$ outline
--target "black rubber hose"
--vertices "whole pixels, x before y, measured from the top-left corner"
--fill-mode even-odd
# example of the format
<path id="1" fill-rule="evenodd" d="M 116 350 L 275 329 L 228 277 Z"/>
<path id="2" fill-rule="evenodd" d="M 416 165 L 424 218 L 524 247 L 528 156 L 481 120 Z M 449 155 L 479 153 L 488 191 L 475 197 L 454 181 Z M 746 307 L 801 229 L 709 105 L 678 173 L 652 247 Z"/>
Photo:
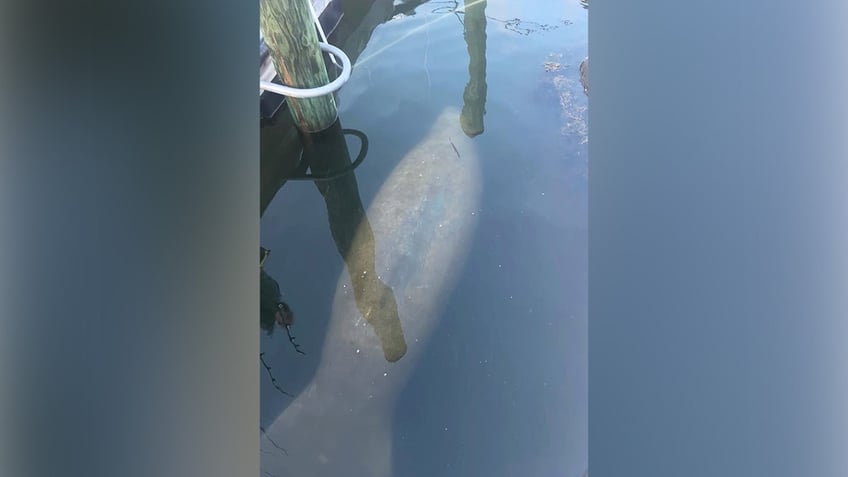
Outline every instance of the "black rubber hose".
<path id="1" fill-rule="evenodd" d="M 330 174 L 325 175 L 305 174 L 289 177 L 285 180 L 320 181 L 331 181 L 344 176 L 350 173 L 363 162 L 367 154 L 369 144 L 367 136 L 362 131 L 351 129 L 342 129 L 342 134 L 350 134 L 356 136 L 360 141 L 360 151 L 357 157 L 351 165 L 340 171 Z"/>

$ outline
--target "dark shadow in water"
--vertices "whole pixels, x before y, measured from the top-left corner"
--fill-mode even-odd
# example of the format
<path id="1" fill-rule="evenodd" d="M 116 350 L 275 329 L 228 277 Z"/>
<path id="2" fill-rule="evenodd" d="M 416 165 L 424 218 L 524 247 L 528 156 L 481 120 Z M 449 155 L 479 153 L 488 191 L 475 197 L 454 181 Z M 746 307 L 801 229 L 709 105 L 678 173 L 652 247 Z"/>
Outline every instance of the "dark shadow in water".
<path id="1" fill-rule="evenodd" d="M 303 164 L 308 166 L 314 176 L 335 178 L 328 180 L 315 181 L 316 187 L 324 198 L 328 214 L 330 230 L 339 253 L 345 261 L 358 309 L 363 317 L 372 327 L 380 340 L 385 359 L 392 363 L 403 357 L 408 349 L 403 334 L 393 291 L 377 277 L 375 262 L 375 247 L 373 233 L 361 201 L 356 179 L 353 173 L 338 175 L 340 171 L 349 170 L 352 166 L 341 123 L 337 121 L 328 130 L 304 136 Z M 357 248 L 352 246 L 358 234 Z M 363 142 L 364 148 L 368 142 Z"/>
<path id="2" fill-rule="evenodd" d="M 430 1 L 431 0 L 407 0 L 396 4 L 392 13 L 393 17 L 398 15 L 409 16 L 414 16 L 416 8 L 419 6 Z"/>
<path id="3" fill-rule="evenodd" d="M 275 329 L 275 325 L 288 326 L 293 323 L 294 315 L 287 303 L 283 301 L 281 291 L 278 282 L 265 272 L 264 265 L 265 261 L 270 254 L 270 250 L 260 247 L 260 328 L 271 336 Z"/>
<path id="4" fill-rule="evenodd" d="M 380 25 L 391 19 L 393 15 L 393 0 L 345 0 L 342 5 L 344 16 L 342 21 L 335 31 L 329 38 L 330 43 L 341 47 L 349 58 L 352 64 L 356 65 L 359 56 L 366 47 L 374 30 Z"/>
<path id="5" fill-rule="evenodd" d="M 469 56 L 469 81 L 466 86 L 463 95 L 464 103 L 460 117 L 461 128 L 468 137 L 474 137 L 484 132 L 484 118 L 487 92 L 486 75 L 486 20 L 485 9 L 487 5 L 487 0 L 465 0 L 464 34 Z"/>
<path id="6" fill-rule="evenodd" d="M 328 216 L 330 231 L 338 251 L 345 262 L 357 305 L 362 316 L 373 328 L 381 343 L 385 359 L 390 362 L 396 362 L 405 355 L 407 348 L 400 321 L 393 291 L 378 278 L 375 262 L 375 243 L 373 233 L 360 197 L 358 186 L 353 170 L 364 161 L 368 148 L 368 137 L 360 131 L 342 128 L 339 119 L 325 131 L 301 135 L 302 155 L 283 182 L 293 180 L 312 180 L 324 199 Z M 290 329 L 294 316 L 290 308 L 282 299 L 279 284 L 261 268 L 260 282 L 261 328 L 270 335 L 277 324 L 285 328 L 296 351 L 303 353 L 295 343 Z M 360 139 L 360 152 L 352 163 L 344 135 L 354 135 Z M 261 262 L 267 258 L 269 250 L 262 248 Z M 353 246 L 354 240 L 358 237 L 357 247 Z"/>
<path id="7" fill-rule="evenodd" d="M 369 321 L 383 345 L 384 357 L 389 361 L 400 359 L 406 352 L 407 347 L 401 326 L 393 290 L 377 279 L 373 233 L 367 219 L 355 175 L 315 184 L 325 201 L 331 234 L 350 274 L 358 307 L 363 316 L 373 315 L 370 308 L 384 311 Z M 316 135 L 306 139 L 298 132 L 288 111 L 283 110 L 274 120 L 263 125 L 260 133 L 261 149 L 260 217 L 287 182 L 302 174 L 304 163 L 314 175 L 342 169 L 352 166 L 345 142 L 337 136 L 334 140 L 335 147 L 322 147 L 332 154 L 320 158 L 321 143 L 316 144 Z M 366 47 L 375 28 L 392 18 L 393 0 L 345 0 L 342 4 L 345 16 L 328 41 L 342 48 L 353 64 Z M 315 359 L 303 361 L 295 372 L 286 372 L 292 379 L 280 383 L 274 376 L 277 369 L 295 364 L 277 359 L 273 363 L 262 353 L 259 358 L 264 369 L 262 379 L 269 379 L 273 388 L 284 399 L 270 403 L 260 418 L 261 437 L 269 439 L 262 424 L 272 422 L 287 409 L 293 396 L 297 396 L 313 378 L 319 364 Z M 313 337 L 306 352 L 314 356 L 321 354 L 325 336 L 330 324 L 331 305 L 337 281 L 333 278 L 325 289 L 315 291 L 310 297 L 328 305 L 310 306 L 315 316 L 305 316 L 300 320 L 308 320 L 309 332 L 302 332 Z M 428 128 L 422 127 L 410 130 L 402 136 L 412 144 L 416 144 Z M 357 254 L 347 254 L 356 233 L 363 233 L 366 240 L 356 240 L 361 249 Z M 263 454 L 287 454 L 277 442 L 270 441 L 276 451 L 259 451 Z M 430 110 L 423 110 L 419 117 L 423 125 L 432 119 Z M 368 271 L 369 280 L 355 280 L 357 271 Z M 286 300 L 297 310 L 299 297 L 285 296 Z M 317 266 L 318 273 L 330 279 L 326 267 Z M 306 144 L 311 147 L 310 153 L 305 151 Z M 361 223 L 362 232 L 358 232 Z"/>
<path id="8" fill-rule="evenodd" d="M 304 145 L 307 141 L 296 129 L 289 113 L 284 110 L 271 121 L 264 124 L 260 131 L 261 153 L 260 216 L 264 215 L 266 209 L 288 181 L 303 175 L 304 165 L 309 166 L 303 159 Z M 355 177 L 351 174 L 349 178 L 317 186 L 325 199 L 335 245 L 344 259 L 360 220 L 365 220 L 362 231 L 368 238 L 369 252 L 346 258 L 345 263 L 365 263 L 364 270 L 373 270 L 374 242 L 370 226 L 367 222 Z M 329 39 L 330 43 L 341 47 L 354 64 L 365 48 L 375 28 L 392 18 L 393 0 L 348 0 L 343 2 L 344 18 Z M 308 307 L 313 315 L 301 318 L 308 321 L 308 332 L 304 330 L 306 351 L 313 356 L 321 354 L 325 335 L 330 323 L 331 305 L 335 291 L 335 280 L 324 289 L 317 289 L 306 299 L 319 300 Z M 397 360 L 405 353 L 406 345 L 396 314 L 389 314 L 373 321 L 378 335 L 384 343 L 384 355 L 391 360 Z M 374 279 L 367 282 L 353 281 L 359 289 L 356 296 L 358 307 L 366 312 L 369 304 L 384 303 L 386 309 L 396 309 L 393 291 Z M 299 365 L 297 370 L 287 371 L 291 378 L 282 383 L 286 391 L 297 396 L 313 377 L 317 369 L 317 360 L 308 360 Z M 338 164 L 343 169 L 351 165 L 348 155 L 338 157 L 307 159 L 313 163 L 311 173 L 320 174 L 321 168 L 336 170 Z M 287 396 L 283 401 L 273 404 L 274 410 L 263 411 L 263 422 L 283 412 L 290 402 Z M 286 300 L 296 312 L 300 301 L 306 298 L 286 296 Z M 323 276 L 332 272 L 324 267 L 330 260 L 313 270 Z M 427 129 L 407 131 L 416 137 L 410 139 L 413 144 Z M 429 111 L 422 111 L 421 121 L 427 123 Z M 353 216 L 344 217 L 345 206 L 352 210 Z M 348 198 L 331 188 L 347 190 Z M 279 362 L 271 363 L 276 368 L 291 365 Z M 369 271 L 369 275 L 376 278 L 376 272 Z M 372 257 L 368 265 L 367 255 Z M 347 155 L 347 147 L 342 150 Z"/>
<path id="9" fill-rule="evenodd" d="M 372 328 L 380 341 L 385 359 L 389 362 L 396 362 L 406 354 L 407 348 L 393 290 L 378 278 L 375 262 L 375 240 L 361 199 L 353 169 L 364 161 L 368 148 L 368 137 L 360 131 L 342 128 L 339 119 L 329 129 L 318 133 L 299 134 L 300 144 L 291 150 L 302 150 L 301 158 L 293 160 L 289 157 L 278 158 L 291 173 L 275 180 L 282 183 L 292 180 L 309 180 L 314 182 L 325 203 L 331 235 L 338 251 L 346 265 L 357 306 L 362 316 Z M 279 285 L 263 268 L 271 252 L 263 247 L 260 250 L 260 327 L 269 334 L 278 326 L 284 328 L 295 351 L 304 354 L 291 333 L 294 315 L 291 309 L 283 300 Z M 299 390 L 289 390 L 287 385 L 278 381 L 271 365 L 261 352 L 260 361 L 273 387 L 288 400 L 297 396 Z M 325 317 L 311 317 L 309 326 L 322 335 L 330 325 L 331 319 L 328 312 Z M 360 151 L 355 161 L 351 161 L 345 134 L 359 137 Z M 336 282 L 327 282 L 326 294 L 332 295 Z M 307 350 L 318 355 L 321 349 Z M 284 412 L 287 403 L 278 412 Z"/>
<path id="10" fill-rule="evenodd" d="M 300 348 L 291 332 L 291 327 L 294 322 L 294 314 L 290 307 L 282 298 L 282 294 L 278 282 L 265 271 L 264 264 L 271 251 L 260 246 L 260 328 L 271 336 L 278 325 L 286 330 L 287 336 L 295 351 L 300 354 L 306 354 Z M 285 395 L 291 396 L 280 388 L 266 363 L 262 360 L 263 364 L 268 372 L 275 387 Z"/>
<path id="11" fill-rule="evenodd" d="M 264 214 L 265 210 L 278 192 L 284 185 L 288 176 L 292 174 L 297 167 L 302 148 L 302 144 L 293 120 L 287 110 L 283 110 L 266 126 L 261 128 L 260 133 L 260 217 Z"/>

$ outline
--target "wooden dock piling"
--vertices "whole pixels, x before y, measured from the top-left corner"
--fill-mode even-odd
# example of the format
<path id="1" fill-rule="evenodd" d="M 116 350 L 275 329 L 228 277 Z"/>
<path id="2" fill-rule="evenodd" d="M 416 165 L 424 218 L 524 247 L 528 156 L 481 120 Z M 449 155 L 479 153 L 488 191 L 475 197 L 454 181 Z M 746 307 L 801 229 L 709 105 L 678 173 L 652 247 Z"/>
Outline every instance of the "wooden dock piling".
<path id="1" fill-rule="evenodd" d="M 308 0 L 260 0 L 260 27 L 277 72 L 282 81 L 288 86 L 303 89 L 322 87 L 330 82 L 318 41 L 318 36 Z M 305 133 L 319 132 L 329 127 L 336 121 L 338 114 L 333 94 L 318 97 L 301 99 L 288 97 L 289 109 L 298 128 Z"/>

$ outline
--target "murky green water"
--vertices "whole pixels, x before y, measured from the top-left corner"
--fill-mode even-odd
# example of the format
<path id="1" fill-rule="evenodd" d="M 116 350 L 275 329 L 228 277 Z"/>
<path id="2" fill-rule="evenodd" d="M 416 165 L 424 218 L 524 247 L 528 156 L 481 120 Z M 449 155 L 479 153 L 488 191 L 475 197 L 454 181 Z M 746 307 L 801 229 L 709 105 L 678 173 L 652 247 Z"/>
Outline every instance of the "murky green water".
<path id="1" fill-rule="evenodd" d="M 351 78 L 338 95 L 340 127 L 355 130 L 344 137 L 339 129 L 314 139 L 305 149 L 314 175 L 340 170 L 356 158 L 361 148 L 357 134 L 368 136 L 366 156 L 354 173 L 324 181 L 289 180 L 277 189 L 297 161 L 282 126 L 263 130 L 263 187 L 262 246 L 272 250 L 263 267 L 277 282 L 296 319 L 291 331 L 304 354 L 294 351 L 283 328 L 261 339 L 261 456 L 264 475 L 447 476 L 582 476 L 587 464 L 587 98 L 579 81 L 578 64 L 587 54 L 587 12 L 578 1 L 527 0 L 430 1 L 393 16 L 393 2 L 351 1 L 339 32 L 348 38 L 341 44 L 356 62 Z"/>

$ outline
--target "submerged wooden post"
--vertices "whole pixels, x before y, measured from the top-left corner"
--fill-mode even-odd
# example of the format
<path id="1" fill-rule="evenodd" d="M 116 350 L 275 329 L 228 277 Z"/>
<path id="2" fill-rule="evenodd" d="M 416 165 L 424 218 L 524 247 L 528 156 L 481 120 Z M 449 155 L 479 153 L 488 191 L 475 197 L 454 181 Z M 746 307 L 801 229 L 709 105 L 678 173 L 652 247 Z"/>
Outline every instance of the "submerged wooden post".
<path id="1" fill-rule="evenodd" d="M 296 88 L 305 89 L 323 86 L 330 82 L 326 69 L 309 3 L 313 0 L 260 0 L 260 26 L 276 70 L 285 85 Z M 328 94 L 320 97 L 299 99 L 287 97 L 289 109 L 299 129 L 308 133 L 321 131 L 332 125 L 337 118 L 337 110 L 333 94 Z"/>

